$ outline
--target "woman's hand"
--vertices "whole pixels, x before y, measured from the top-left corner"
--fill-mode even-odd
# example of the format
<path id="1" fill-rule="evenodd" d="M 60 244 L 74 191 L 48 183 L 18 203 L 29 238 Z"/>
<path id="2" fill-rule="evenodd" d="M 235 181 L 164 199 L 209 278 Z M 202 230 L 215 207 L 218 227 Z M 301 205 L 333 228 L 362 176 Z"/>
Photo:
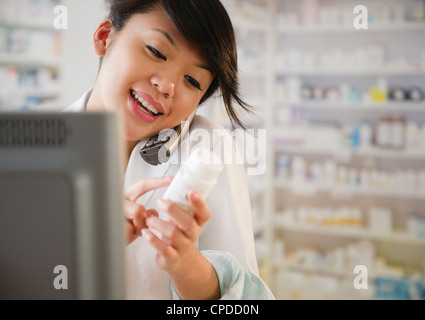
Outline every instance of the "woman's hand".
<path id="1" fill-rule="evenodd" d="M 169 274 L 181 298 L 186 299 L 217 299 L 220 295 L 217 277 L 213 268 L 206 258 L 200 253 L 195 244 L 201 233 L 206 223 L 211 218 L 211 211 L 198 192 L 192 192 L 187 196 L 193 208 L 192 214 L 188 213 L 175 204 L 170 201 L 162 199 L 158 201 L 158 209 L 167 213 L 169 219 L 167 221 L 159 219 L 157 215 L 150 215 L 146 221 L 148 228 L 142 231 L 143 236 L 157 252 L 156 260 L 158 266 Z"/>
<path id="2" fill-rule="evenodd" d="M 186 256 L 190 254 L 195 249 L 195 244 L 205 224 L 211 216 L 211 212 L 206 204 L 202 199 L 198 192 L 191 192 L 188 197 L 193 207 L 193 214 L 189 214 L 171 201 L 162 199 L 158 201 L 158 209 L 168 214 L 168 221 L 160 219 L 157 215 L 150 215 L 146 221 L 148 228 L 142 231 L 144 237 L 156 250 L 158 254 L 157 259 L 158 266 L 164 271 L 171 272 L 183 262 Z"/>
<path id="3" fill-rule="evenodd" d="M 167 186 L 172 181 L 172 177 L 160 178 L 144 179 L 127 189 L 124 194 L 125 199 L 124 204 L 124 211 L 126 219 L 126 234 L 127 244 L 129 244 L 141 236 L 141 231 L 147 227 L 146 223 L 146 219 L 150 217 L 157 217 L 158 213 L 153 209 L 146 210 L 144 206 L 136 203 L 137 199 L 146 193 L 153 190 Z"/>

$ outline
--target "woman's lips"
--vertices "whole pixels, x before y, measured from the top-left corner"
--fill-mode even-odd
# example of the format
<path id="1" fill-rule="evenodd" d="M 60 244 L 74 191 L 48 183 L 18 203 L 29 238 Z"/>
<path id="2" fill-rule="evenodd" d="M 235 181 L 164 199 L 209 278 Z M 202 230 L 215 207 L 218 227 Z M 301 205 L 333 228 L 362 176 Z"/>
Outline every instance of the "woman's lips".
<path id="1" fill-rule="evenodd" d="M 164 114 L 165 111 L 164 110 L 161 104 L 155 101 L 149 94 L 141 92 L 135 90 L 131 90 L 132 92 L 148 104 L 156 110 L 158 114 L 159 113 Z"/>
<path id="2" fill-rule="evenodd" d="M 161 113 L 159 113 L 155 115 L 150 110 L 143 106 L 141 102 L 134 96 L 134 92 L 130 92 L 129 97 L 129 104 L 131 109 L 136 116 L 144 121 L 148 123 L 152 123 L 158 119 L 162 114 L 163 109 L 164 108 L 160 107 L 154 108 Z"/>

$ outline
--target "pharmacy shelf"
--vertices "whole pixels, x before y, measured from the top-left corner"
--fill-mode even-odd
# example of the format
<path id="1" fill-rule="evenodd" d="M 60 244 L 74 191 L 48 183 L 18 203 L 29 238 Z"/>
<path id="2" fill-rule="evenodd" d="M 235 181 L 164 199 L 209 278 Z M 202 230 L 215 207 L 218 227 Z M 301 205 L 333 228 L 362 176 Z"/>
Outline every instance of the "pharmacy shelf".
<path id="1" fill-rule="evenodd" d="M 360 114 L 362 118 L 374 122 L 381 113 L 407 114 L 405 118 L 422 125 L 425 120 L 425 102 L 404 102 L 386 101 L 381 103 L 367 102 L 348 102 L 324 100 L 292 101 L 276 98 L 288 88 L 281 86 L 292 76 L 309 85 L 328 84 L 348 84 L 356 90 L 362 90 L 375 78 L 385 78 L 389 84 L 404 83 L 408 86 L 415 84 L 424 90 L 425 62 L 423 58 L 425 26 L 425 20 L 386 24 L 377 24 L 376 20 L 371 20 L 367 30 L 356 30 L 352 24 L 321 26 L 282 25 L 279 14 L 299 15 L 292 21 L 303 21 L 301 4 L 292 3 L 286 7 L 277 0 L 273 0 L 275 12 L 273 23 L 269 25 L 269 33 L 274 37 L 276 44 L 268 48 L 274 56 L 273 61 L 283 60 L 269 72 L 268 77 L 274 80 L 276 84 L 273 88 L 267 126 L 270 130 L 268 134 L 268 158 L 274 159 L 267 165 L 273 167 L 273 174 L 269 174 L 265 196 L 272 204 L 264 204 L 265 211 L 272 209 L 272 216 L 265 227 L 274 230 L 267 243 L 271 246 L 280 242 L 284 243 L 284 247 L 293 249 L 302 244 L 309 244 L 324 251 L 331 250 L 332 246 L 340 243 L 363 240 L 372 242 L 382 250 L 382 258 L 400 263 L 400 270 L 414 268 L 423 272 L 419 262 L 413 259 L 404 259 L 403 254 L 408 252 L 414 256 L 425 252 L 425 239 L 397 230 L 387 234 L 378 233 L 366 227 L 304 224 L 296 223 L 289 224 L 280 220 L 281 211 L 308 203 L 322 202 L 322 198 L 329 199 L 330 206 L 347 199 L 353 201 L 352 197 L 360 197 L 365 207 L 395 199 L 398 205 L 395 219 L 405 220 L 403 213 L 413 211 L 423 218 L 422 202 L 425 198 L 425 190 L 394 190 L 400 186 L 384 189 L 357 187 L 338 184 L 331 186 L 318 185 L 309 181 L 302 185 L 281 180 L 277 174 L 277 157 L 281 154 L 305 156 L 337 161 L 355 167 L 357 162 L 371 162 L 388 170 L 409 165 L 422 169 L 425 162 L 425 144 L 413 149 L 387 149 L 372 147 L 352 150 L 346 143 L 341 129 Z M 362 65 L 357 69 L 351 65 L 344 65 L 343 69 L 338 69 L 325 60 L 320 64 L 284 64 L 292 58 L 281 54 L 290 49 L 309 54 L 318 59 L 323 50 L 341 50 L 348 53 L 354 48 L 373 44 L 383 45 L 387 54 L 383 63 L 370 66 Z M 278 272 L 284 270 L 293 270 L 308 274 L 321 274 L 352 279 L 353 273 L 346 270 L 290 264 L 272 249 L 267 258 L 273 261 L 265 266 L 273 284 Z M 406 46 L 394 49 L 392 44 L 400 39 L 403 44 L 407 41 L 415 42 L 412 51 Z M 327 7 L 339 7 L 340 1 L 335 0 L 326 2 Z M 402 1 L 407 10 L 413 10 L 406 1 Z M 392 7 L 383 0 L 383 7 Z M 321 132 L 323 139 L 316 139 Z M 289 11 L 278 11 L 283 8 Z"/>
<path id="2" fill-rule="evenodd" d="M 382 190 L 374 188 L 358 187 L 349 187 L 341 185 L 335 183 L 332 187 L 322 185 L 318 185 L 308 182 L 302 185 L 302 190 L 294 183 L 277 180 L 275 184 L 276 188 L 288 189 L 296 194 L 315 196 L 319 192 L 329 193 L 336 198 L 343 198 L 355 196 L 380 197 L 381 198 L 393 198 L 416 200 L 421 200 L 425 199 L 425 190 L 414 191 L 404 190 Z"/>
<path id="3" fill-rule="evenodd" d="M 315 274 L 334 277 L 342 279 L 347 279 L 352 281 L 353 277 L 353 270 L 349 270 L 343 269 L 333 268 L 326 266 L 307 265 L 291 263 L 286 262 L 282 261 L 283 262 L 276 262 L 275 264 L 277 271 L 284 270 L 299 272 L 302 272 L 308 274 Z M 395 270 L 391 272 L 375 272 L 368 270 L 368 279 L 371 281 L 381 277 L 399 279 L 406 278 L 401 270 Z M 425 278 L 418 279 L 418 280 L 425 283 Z"/>
<path id="4" fill-rule="evenodd" d="M 337 69 L 333 70 L 329 69 L 307 69 L 303 70 L 299 69 L 291 69 L 283 70 L 281 69 L 276 72 L 279 77 L 286 76 L 292 76 L 315 77 L 365 77 L 363 76 L 372 77 L 377 76 L 381 77 L 383 76 L 387 77 L 404 76 L 425 76 L 425 68 L 424 66 L 420 68 L 394 68 L 386 67 L 374 69 L 373 68 L 369 69 Z"/>
<path id="5" fill-rule="evenodd" d="M 285 100 L 277 100 L 276 103 L 283 106 L 289 106 L 301 109 L 314 110 L 334 110 L 355 111 L 378 112 L 390 112 L 394 111 L 407 112 L 425 112 L 425 102 L 403 102 L 361 103 L 355 102 L 333 101 L 307 101 L 293 102 Z"/>
<path id="6" fill-rule="evenodd" d="M 383 242 L 399 243 L 409 245 L 416 245 L 425 246 L 425 238 L 415 237 L 404 232 L 398 231 L 394 231 L 388 234 L 376 232 L 363 227 L 329 227 L 318 225 L 307 225 L 296 223 L 280 223 L 275 225 L 276 227 L 285 231 L 299 232 L 313 234 L 338 237 L 351 238 L 358 239 L 358 238 Z"/>
<path id="7" fill-rule="evenodd" d="M 43 99 L 52 98 L 58 97 L 60 94 L 60 90 L 58 89 L 45 90 L 43 89 L 31 89 L 27 90 L 24 90 L 19 93 L 24 97 L 31 97 Z"/>
<path id="8" fill-rule="evenodd" d="M 309 274 L 315 274 L 326 275 L 341 278 L 352 278 L 353 274 L 345 270 L 333 268 L 318 266 L 313 266 L 315 265 L 310 266 L 285 262 L 275 262 L 275 266 L 277 270 L 286 270 L 290 271 L 303 272 Z M 369 274 L 368 275 L 371 279 L 375 278 Z"/>
<path id="9" fill-rule="evenodd" d="M 365 149 L 351 150 L 347 148 L 337 147 L 332 148 L 332 147 L 327 148 L 322 146 L 315 147 L 311 147 L 303 145 L 295 146 L 286 146 L 277 142 L 275 145 L 275 151 L 280 152 L 293 153 L 307 155 L 329 155 L 334 157 L 344 159 L 351 159 L 355 157 L 368 157 L 389 159 L 408 160 L 410 159 L 415 160 L 425 160 L 425 151 L 423 150 L 414 151 L 392 150 L 379 149 L 377 148 Z M 278 139 L 282 136 L 276 133 L 275 137 Z"/>
<path id="10" fill-rule="evenodd" d="M 38 22 L 39 21 L 18 21 L 0 20 L 0 26 L 7 27 L 5 28 L 22 29 L 39 30 L 43 30 L 50 31 L 55 30 L 54 26 L 52 22 L 47 23 L 42 21 Z"/>
<path id="11" fill-rule="evenodd" d="M 425 21 L 418 21 L 416 22 L 403 23 L 395 24 L 369 24 L 368 29 L 362 30 L 358 30 L 353 27 L 353 25 L 324 26 L 279 26 L 277 31 L 281 34 L 286 35 L 307 35 L 330 34 L 362 34 L 377 33 L 408 32 L 425 31 Z"/>
<path id="12" fill-rule="evenodd" d="M 54 104 L 60 98 L 60 83 L 62 63 L 59 53 L 62 42 L 62 30 L 55 29 L 53 21 L 54 16 L 53 8 L 63 2 L 59 0 L 43 1 L 24 0 L 20 1 L 2 1 L 2 13 L 0 19 L 0 28 L 2 32 L 0 59 L 1 75 L 5 82 L 10 80 L 10 84 L 0 97 L 1 103 L 1 108 L 13 108 L 14 111 L 31 109 L 38 110 L 37 107 L 43 107 L 50 103 Z M 10 103 L 8 97 L 11 93 L 15 97 L 13 105 L 5 105 Z"/>
<path id="13" fill-rule="evenodd" d="M 32 57 L 16 55 L 6 54 L 0 54 L 0 66 L 13 66 L 17 67 L 30 68 L 43 67 L 47 68 L 60 69 L 60 60 L 55 57 L 44 57 L 46 58 L 38 57 Z"/>

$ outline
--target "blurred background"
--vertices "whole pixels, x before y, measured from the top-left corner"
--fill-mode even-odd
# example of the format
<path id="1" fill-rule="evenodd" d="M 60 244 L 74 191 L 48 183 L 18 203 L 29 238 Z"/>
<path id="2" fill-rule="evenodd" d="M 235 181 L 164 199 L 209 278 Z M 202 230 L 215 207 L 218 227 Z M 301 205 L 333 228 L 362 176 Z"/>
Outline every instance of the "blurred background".
<path id="1" fill-rule="evenodd" d="M 267 164 L 263 174 L 248 175 L 259 264 L 262 276 L 279 299 L 425 299 L 425 56 L 425 0 L 369 0 L 362 3 L 362 11 L 353 12 L 360 2 L 348 0 L 222 0 L 233 20 L 238 44 L 241 91 L 246 101 L 256 107 L 257 115 L 244 118 L 253 130 L 252 139 L 266 151 L 254 155 Z M 92 35 L 105 15 L 104 0 L 0 0 L 0 110 L 56 110 L 70 105 L 95 83 L 99 59 L 92 50 Z M 213 117 L 227 127 L 226 113 L 216 100 L 201 108 L 201 113 Z"/>

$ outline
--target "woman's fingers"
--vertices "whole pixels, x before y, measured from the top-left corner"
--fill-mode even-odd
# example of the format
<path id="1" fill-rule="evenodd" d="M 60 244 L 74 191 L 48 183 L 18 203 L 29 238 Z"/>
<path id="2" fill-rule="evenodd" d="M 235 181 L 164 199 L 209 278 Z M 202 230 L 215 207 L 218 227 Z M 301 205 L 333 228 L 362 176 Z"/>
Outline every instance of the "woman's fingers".
<path id="1" fill-rule="evenodd" d="M 208 206 L 199 193 L 195 191 L 194 191 L 190 193 L 188 197 L 193 207 L 195 215 L 195 219 L 196 219 L 199 226 L 203 227 L 207 221 L 211 218 L 212 214 Z"/>
<path id="2" fill-rule="evenodd" d="M 124 213 L 127 220 L 126 222 L 127 226 L 127 242 L 128 244 L 134 241 L 137 237 L 141 236 L 141 231 L 146 228 L 147 228 L 146 219 L 150 217 L 158 217 L 158 212 L 153 209 L 147 210 L 141 205 L 137 203 L 125 200 L 124 209 Z"/>
<path id="3" fill-rule="evenodd" d="M 144 179 L 136 183 L 127 189 L 124 194 L 126 199 L 133 202 L 146 193 L 153 190 L 168 186 L 172 182 L 173 177 L 163 177 L 161 178 L 156 178 Z"/>
<path id="4" fill-rule="evenodd" d="M 150 209 L 145 212 L 147 212 L 147 216 L 148 218 L 151 217 L 159 217 L 159 216 L 158 212 L 154 209 Z"/>
<path id="5" fill-rule="evenodd" d="M 128 220 L 126 222 L 126 236 L 127 244 L 129 244 L 133 242 L 137 237 L 135 234 L 134 227 L 132 223 Z"/>
<path id="6" fill-rule="evenodd" d="M 169 185 L 173 178 L 174 177 L 163 177 L 159 178 L 144 179 L 133 185 L 124 192 L 125 201 L 124 202 L 124 213 L 127 220 L 127 243 L 129 244 L 140 236 L 143 229 L 147 228 L 146 219 L 151 216 L 157 217 L 158 215 L 157 211 L 152 209 L 147 211 L 145 207 L 135 202 L 137 199 L 147 192 Z"/>
<path id="7" fill-rule="evenodd" d="M 182 230 L 177 227 L 174 223 L 169 221 L 165 221 L 156 217 L 149 217 L 146 223 L 150 231 L 154 231 L 154 234 L 158 235 L 160 240 L 176 249 L 178 251 L 186 245 L 191 243 L 182 232 Z"/>
<path id="8" fill-rule="evenodd" d="M 132 224 L 133 226 L 133 231 L 134 235 L 140 236 L 141 234 L 141 230 L 145 228 L 146 228 L 146 219 L 148 216 L 147 212 L 143 206 L 134 202 L 129 201 L 125 201 L 124 208 L 125 217 L 127 218 L 128 222 Z"/>
<path id="9" fill-rule="evenodd" d="M 185 257 L 196 249 L 195 244 L 205 224 L 211 217 L 211 211 L 198 192 L 192 192 L 187 196 L 192 206 L 192 210 L 188 213 L 176 204 L 168 200 L 162 199 L 157 202 L 158 209 L 166 213 L 169 218 L 165 220 L 161 219 L 157 216 L 150 216 L 146 221 L 147 229 L 142 229 L 142 237 L 157 251 L 157 263 L 160 268 L 164 270 L 175 268 L 179 261 L 183 261 Z"/>
<path id="10" fill-rule="evenodd" d="M 151 231 L 148 229 L 143 229 L 142 234 L 143 238 L 154 248 L 160 257 L 161 261 L 159 262 L 161 263 L 160 267 L 165 267 L 165 264 L 169 263 L 170 264 L 176 259 L 177 259 L 178 254 L 176 250 L 171 246 L 160 239 Z"/>
<path id="11" fill-rule="evenodd" d="M 211 217 L 211 211 L 198 192 L 191 192 L 188 196 L 193 208 L 192 212 L 189 213 L 185 211 L 177 205 L 169 200 L 161 199 L 157 203 L 159 210 L 166 212 L 170 220 L 175 223 L 177 227 L 183 231 L 187 237 L 195 242 L 199 235 L 202 228 L 205 224 Z"/>
<path id="12" fill-rule="evenodd" d="M 196 237 L 196 233 L 193 232 L 197 230 L 196 220 L 193 215 L 185 211 L 173 202 L 164 199 L 160 199 L 157 204 L 160 211 L 166 212 L 169 219 L 175 223 L 187 236 L 191 238 Z"/>

